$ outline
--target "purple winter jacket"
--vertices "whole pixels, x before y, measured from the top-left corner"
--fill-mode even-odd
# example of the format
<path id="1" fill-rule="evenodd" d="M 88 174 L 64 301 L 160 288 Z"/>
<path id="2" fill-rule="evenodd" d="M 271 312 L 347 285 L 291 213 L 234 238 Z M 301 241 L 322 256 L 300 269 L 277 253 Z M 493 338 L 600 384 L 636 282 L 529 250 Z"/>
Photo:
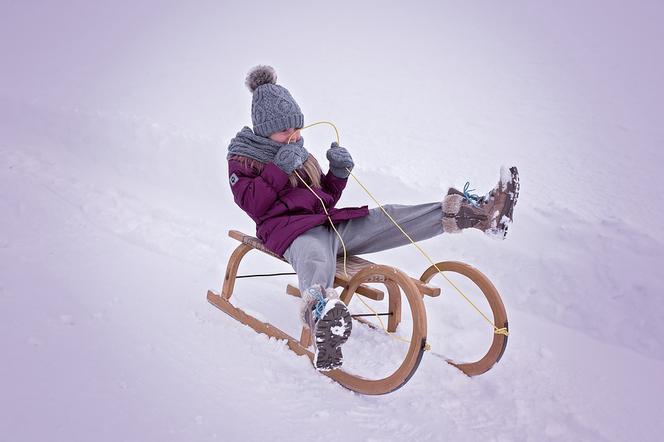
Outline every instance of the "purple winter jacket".
<path id="1" fill-rule="evenodd" d="M 329 222 L 318 198 L 301 183 L 296 187 L 291 187 L 288 175 L 273 163 L 267 163 L 260 175 L 233 160 L 229 160 L 229 179 L 235 202 L 256 222 L 256 234 L 269 250 L 281 256 L 296 237 L 312 228 Z M 368 206 L 334 209 L 348 180 L 341 179 L 329 172 L 321 177 L 321 188 L 313 190 L 323 200 L 332 220 L 336 224 L 342 221 L 362 217 L 368 214 Z"/>

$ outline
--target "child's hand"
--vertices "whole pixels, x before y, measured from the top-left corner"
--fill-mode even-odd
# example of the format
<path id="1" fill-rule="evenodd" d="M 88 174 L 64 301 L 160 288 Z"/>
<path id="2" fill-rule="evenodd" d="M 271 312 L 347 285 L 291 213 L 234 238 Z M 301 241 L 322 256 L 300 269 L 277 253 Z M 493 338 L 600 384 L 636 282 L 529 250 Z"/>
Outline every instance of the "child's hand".
<path id="1" fill-rule="evenodd" d="M 306 151 L 296 144 L 287 144 L 280 148 L 272 161 L 282 170 L 289 175 L 295 170 L 300 168 L 307 159 Z"/>
<path id="2" fill-rule="evenodd" d="M 339 146 L 337 142 L 333 142 L 327 152 L 326 156 L 330 163 L 330 170 L 336 177 L 344 179 L 349 177 L 349 170 L 353 170 L 354 164 L 353 160 L 347 149 Z"/>

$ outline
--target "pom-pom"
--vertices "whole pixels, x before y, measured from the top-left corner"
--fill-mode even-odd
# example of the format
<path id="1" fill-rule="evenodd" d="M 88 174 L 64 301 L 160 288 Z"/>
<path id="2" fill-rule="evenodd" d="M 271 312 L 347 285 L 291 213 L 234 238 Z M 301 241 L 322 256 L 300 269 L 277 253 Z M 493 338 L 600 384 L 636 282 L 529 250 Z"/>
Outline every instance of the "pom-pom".
<path id="1" fill-rule="evenodd" d="M 273 67 L 265 65 L 258 65 L 253 68 L 248 72 L 245 83 L 252 93 L 260 86 L 266 84 L 276 84 L 277 78 L 277 74 Z"/>

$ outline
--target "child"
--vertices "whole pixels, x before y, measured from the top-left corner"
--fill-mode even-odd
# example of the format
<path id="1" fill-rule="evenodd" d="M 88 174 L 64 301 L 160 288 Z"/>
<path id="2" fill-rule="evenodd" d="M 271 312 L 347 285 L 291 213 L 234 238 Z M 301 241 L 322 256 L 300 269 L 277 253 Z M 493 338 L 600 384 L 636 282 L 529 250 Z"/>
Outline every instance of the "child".
<path id="1" fill-rule="evenodd" d="M 298 283 L 302 296 L 301 319 L 315 337 L 315 367 L 319 370 L 331 370 L 342 366 L 341 346 L 350 335 L 353 324 L 348 310 L 333 288 L 337 254 L 342 251 L 338 236 L 331 227 L 321 200 L 343 240 L 349 255 L 364 254 L 401 246 L 409 242 L 379 208 L 368 210 L 367 206 L 340 208 L 334 207 L 341 196 L 354 163 L 348 150 L 334 142 L 326 153 L 330 170 L 324 175 L 317 160 L 306 151 L 299 129 L 305 124 L 300 108 L 286 88 L 276 84 L 276 73 L 271 66 L 256 66 L 247 74 L 246 83 L 253 95 L 252 108 L 253 130 L 245 126 L 230 142 L 228 155 L 229 179 L 235 202 L 256 222 L 258 237 L 270 251 L 285 258 L 298 274 Z M 503 172 L 497 186 L 483 198 L 450 188 L 441 202 L 415 205 L 385 205 L 385 209 L 416 242 L 447 232 L 457 232 L 467 228 L 476 228 L 490 234 L 505 235 L 518 194 L 518 174 L 515 167 L 508 173 Z M 312 190 L 302 183 L 302 178 Z"/>

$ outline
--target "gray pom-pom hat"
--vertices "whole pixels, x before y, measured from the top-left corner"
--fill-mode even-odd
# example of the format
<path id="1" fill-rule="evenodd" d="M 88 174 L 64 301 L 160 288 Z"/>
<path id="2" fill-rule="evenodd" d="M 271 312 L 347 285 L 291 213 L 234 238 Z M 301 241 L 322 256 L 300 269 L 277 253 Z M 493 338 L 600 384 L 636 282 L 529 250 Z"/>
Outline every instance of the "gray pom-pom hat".
<path id="1" fill-rule="evenodd" d="M 304 124 L 304 117 L 299 106 L 285 87 L 276 84 L 277 78 L 276 71 L 271 66 L 257 65 L 249 71 L 246 78 L 245 84 L 253 94 L 252 105 L 252 120 L 254 133 L 267 138 L 273 133 L 290 128 L 301 128 Z"/>

